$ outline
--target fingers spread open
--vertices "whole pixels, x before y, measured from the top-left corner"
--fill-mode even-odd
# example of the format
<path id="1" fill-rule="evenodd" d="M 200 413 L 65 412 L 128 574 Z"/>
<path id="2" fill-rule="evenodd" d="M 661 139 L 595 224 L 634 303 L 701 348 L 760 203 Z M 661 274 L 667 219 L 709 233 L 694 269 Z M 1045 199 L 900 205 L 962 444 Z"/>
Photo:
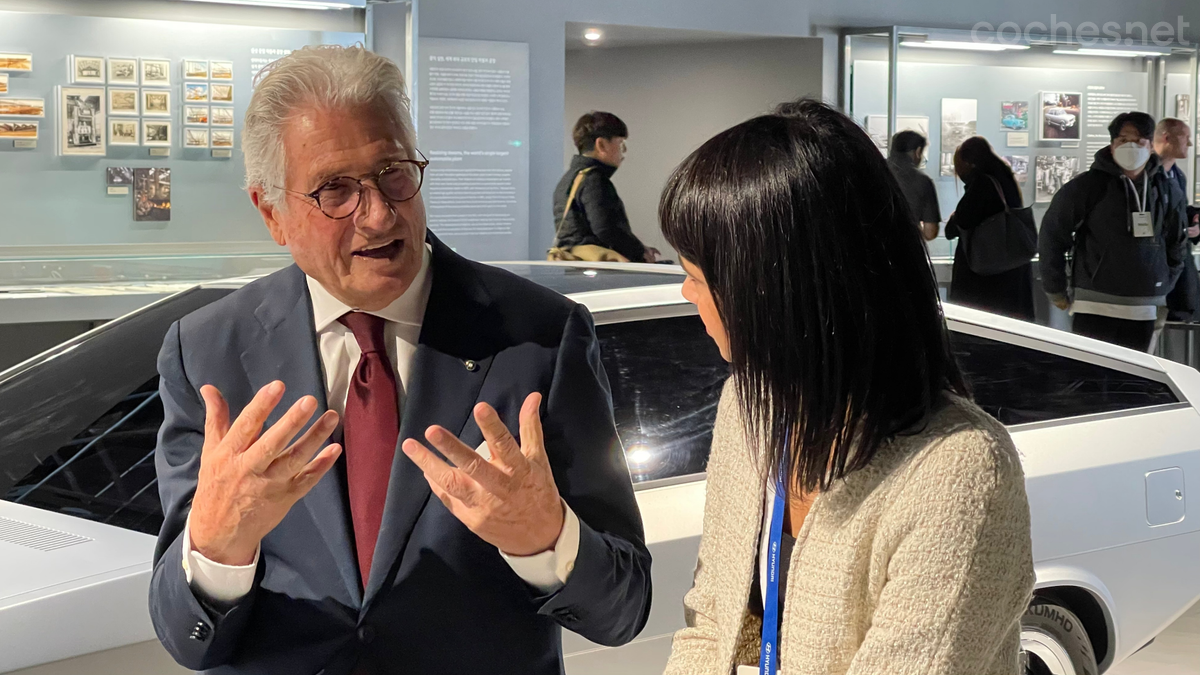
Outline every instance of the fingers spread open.
<path id="1" fill-rule="evenodd" d="M 471 478 L 458 469 L 452 467 L 419 442 L 411 438 L 405 440 L 401 446 L 403 451 L 423 472 L 425 476 L 431 483 L 435 483 L 448 494 L 461 501 L 473 503 L 475 491 L 479 489 L 478 484 Z"/>
<path id="2" fill-rule="evenodd" d="M 298 499 L 308 493 L 335 464 L 342 451 L 341 445 L 336 444 L 328 445 L 292 479 L 292 485 Z"/>
<path id="3" fill-rule="evenodd" d="M 317 406 L 317 400 L 311 396 L 304 396 L 294 403 L 290 409 L 253 444 L 246 457 L 256 471 L 264 472 L 284 453 L 293 439 L 311 418 Z"/>
<path id="4" fill-rule="evenodd" d="M 242 411 L 232 425 L 226 438 L 234 452 L 242 452 L 251 446 L 270 414 L 278 404 L 281 399 L 285 389 L 283 383 L 279 381 L 274 381 L 259 390 L 253 399 Z"/>
<path id="5" fill-rule="evenodd" d="M 305 433 L 273 462 L 268 470 L 269 473 L 279 473 L 288 476 L 293 476 L 309 463 L 312 458 L 321 448 L 324 443 L 337 427 L 339 417 L 335 411 L 326 411 Z"/>
<path id="6" fill-rule="evenodd" d="M 474 409 L 474 416 L 482 432 L 494 459 L 502 465 L 515 469 L 522 467 L 525 463 L 518 444 L 509 431 L 493 407 L 486 403 L 478 403 Z"/>
<path id="7" fill-rule="evenodd" d="M 486 490 L 495 493 L 504 489 L 507 483 L 508 477 L 500 468 L 494 466 L 473 449 L 463 443 L 450 432 L 439 426 L 433 426 L 427 430 L 426 437 L 434 446 L 462 472 L 476 481 Z"/>

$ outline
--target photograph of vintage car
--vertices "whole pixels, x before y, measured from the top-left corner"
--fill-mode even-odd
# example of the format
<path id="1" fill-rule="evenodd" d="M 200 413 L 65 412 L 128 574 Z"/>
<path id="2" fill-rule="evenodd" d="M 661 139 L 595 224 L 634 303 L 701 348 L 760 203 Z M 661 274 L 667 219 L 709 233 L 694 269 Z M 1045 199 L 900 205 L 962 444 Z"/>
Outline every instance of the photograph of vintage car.
<path id="1" fill-rule="evenodd" d="M 1053 140 L 1076 141 L 1081 138 L 1081 126 L 1080 122 L 1082 93 L 1073 93 L 1044 92 L 1040 95 L 1041 111 L 1040 140 Z"/>
<path id="2" fill-rule="evenodd" d="M 1052 329 L 949 305 L 945 307 L 953 348 L 979 405 L 1007 426 L 1022 456 L 1032 517 L 1036 589 L 1021 632 L 1028 674 L 1102 673 L 1145 646 L 1200 598 L 1200 447 L 1200 373 L 1181 365 Z M 160 646 L 151 627 L 146 602 L 155 537 L 162 520 L 153 464 L 156 435 L 163 416 L 155 359 L 170 323 L 244 286 L 251 278 L 201 284 L 95 329 L 0 374 L 0 527 L 23 534 L 31 545 L 10 547 L 0 595 L 0 672 L 75 657 L 76 672 L 96 672 L 88 659 L 120 657 L 135 672 L 183 673 Z M 646 675 L 662 673 L 674 632 L 683 626 L 682 597 L 691 584 L 701 530 L 707 460 L 717 402 L 728 370 L 692 307 L 679 295 L 683 276 L 676 266 L 520 262 L 498 265 L 585 304 L 595 319 L 619 429 L 653 558 L 654 603 L 647 627 L 633 643 L 613 650 L 564 634 L 565 668 L 570 675 Z"/>

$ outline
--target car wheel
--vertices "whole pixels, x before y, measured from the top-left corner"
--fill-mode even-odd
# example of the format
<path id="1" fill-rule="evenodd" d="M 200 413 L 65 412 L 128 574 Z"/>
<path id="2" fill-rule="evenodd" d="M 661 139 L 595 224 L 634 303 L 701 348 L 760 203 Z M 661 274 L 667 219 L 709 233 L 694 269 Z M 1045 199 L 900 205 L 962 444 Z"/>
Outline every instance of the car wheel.
<path id="1" fill-rule="evenodd" d="M 1050 601 L 1034 600 L 1021 618 L 1021 656 L 1025 675 L 1097 675 L 1098 670 L 1091 641 L 1078 617 L 1068 609 Z"/>

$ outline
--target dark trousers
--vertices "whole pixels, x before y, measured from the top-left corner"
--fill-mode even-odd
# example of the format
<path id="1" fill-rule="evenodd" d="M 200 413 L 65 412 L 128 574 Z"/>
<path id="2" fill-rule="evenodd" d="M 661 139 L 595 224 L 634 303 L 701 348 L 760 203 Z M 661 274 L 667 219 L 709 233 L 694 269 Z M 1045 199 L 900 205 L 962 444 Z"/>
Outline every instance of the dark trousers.
<path id="1" fill-rule="evenodd" d="M 1146 353 L 1149 349 L 1156 322 L 1152 320 L 1141 321 L 1120 319 L 1097 315 L 1080 313 L 1073 316 L 1073 332 L 1079 335 L 1107 342 Z"/>

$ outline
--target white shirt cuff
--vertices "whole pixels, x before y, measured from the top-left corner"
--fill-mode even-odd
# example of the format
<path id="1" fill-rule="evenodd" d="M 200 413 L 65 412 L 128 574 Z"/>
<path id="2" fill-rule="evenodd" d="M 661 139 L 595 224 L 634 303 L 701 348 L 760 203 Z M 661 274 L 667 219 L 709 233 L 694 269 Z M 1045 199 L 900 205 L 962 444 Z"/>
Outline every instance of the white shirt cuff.
<path id="1" fill-rule="evenodd" d="M 256 550 L 253 563 L 243 566 L 231 566 L 212 561 L 190 547 L 190 516 L 183 534 L 183 549 L 182 562 L 187 582 L 192 591 L 215 603 L 231 604 L 246 596 L 252 588 L 261 551 L 261 546 Z"/>
<path id="2" fill-rule="evenodd" d="M 580 534 L 580 523 L 575 513 L 563 501 L 564 517 L 563 527 L 553 549 L 530 556 L 511 556 L 501 552 L 502 557 L 522 580 L 544 593 L 551 593 L 563 587 L 573 571 L 578 553 Z"/>

